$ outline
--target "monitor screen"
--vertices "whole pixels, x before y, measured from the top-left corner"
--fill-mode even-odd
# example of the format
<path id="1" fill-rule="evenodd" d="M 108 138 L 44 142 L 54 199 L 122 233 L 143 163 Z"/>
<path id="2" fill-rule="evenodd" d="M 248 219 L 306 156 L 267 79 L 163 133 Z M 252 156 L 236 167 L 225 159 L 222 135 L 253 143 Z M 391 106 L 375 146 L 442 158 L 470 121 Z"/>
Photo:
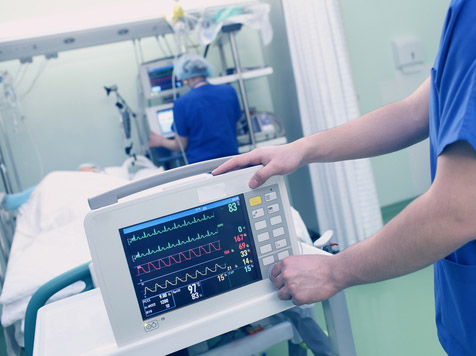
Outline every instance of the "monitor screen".
<path id="1" fill-rule="evenodd" d="M 153 68 L 149 68 L 147 71 L 149 79 L 150 85 L 150 95 L 155 96 L 164 91 L 172 89 L 173 81 L 172 83 L 173 71 L 173 67 L 172 63 L 167 65 L 160 66 Z M 182 85 L 182 83 L 176 79 L 175 82 L 175 87 L 180 88 Z"/>
<path id="2" fill-rule="evenodd" d="M 198 302 L 257 281 L 262 278 L 243 194 L 241 194 L 186 210 L 119 229 L 120 234 L 136 296 L 143 320 Z"/>
<path id="3" fill-rule="evenodd" d="M 174 109 L 171 108 L 163 110 L 158 110 L 156 113 L 157 118 L 160 129 L 161 132 L 163 136 L 170 136 L 174 134 L 173 125 L 173 110 Z"/>

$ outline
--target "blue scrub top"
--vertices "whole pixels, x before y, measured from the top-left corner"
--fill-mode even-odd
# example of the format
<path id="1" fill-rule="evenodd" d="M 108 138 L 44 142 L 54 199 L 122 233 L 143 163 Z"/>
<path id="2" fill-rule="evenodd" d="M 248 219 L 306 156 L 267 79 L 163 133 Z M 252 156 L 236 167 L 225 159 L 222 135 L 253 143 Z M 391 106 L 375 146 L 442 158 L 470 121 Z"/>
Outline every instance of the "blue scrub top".
<path id="1" fill-rule="evenodd" d="M 447 146 L 458 141 L 467 141 L 476 151 L 476 0 L 453 0 L 450 5 L 445 22 L 438 52 L 431 75 L 432 79 L 430 98 L 430 152 L 432 180 L 434 179 L 437 167 L 437 158 Z M 472 241 L 438 262 L 434 266 L 436 320 L 439 340 L 448 355 L 476 355 L 476 241 Z"/>
<path id="2" fill-rule="evenodd" d="M 188 162 L 192 163 L 232 155 L 238 154 L 238 146 L 236 134 L 236 125 L 241 116 L 241 109 L 236 92 L 232 86 L 228 85 L 216 85 L 206 84 L 191 90 L 185 95 L 177 99 L 174 103 L 174 120 L 178 134 L 188 138 L 188 146 L 186 152 Z"/>

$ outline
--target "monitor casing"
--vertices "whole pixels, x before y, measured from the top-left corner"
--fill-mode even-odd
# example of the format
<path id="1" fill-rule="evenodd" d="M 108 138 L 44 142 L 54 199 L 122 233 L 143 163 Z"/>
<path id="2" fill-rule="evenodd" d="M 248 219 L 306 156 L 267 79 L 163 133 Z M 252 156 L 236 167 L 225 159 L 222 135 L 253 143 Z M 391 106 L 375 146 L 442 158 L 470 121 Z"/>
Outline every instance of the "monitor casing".
<path id="1" fill-rule="evenodd" d="M 262 186 L 253 190 L 248 187 L 249 180 L 259 167 L 251 167 L 217 176 L 201 175 L 199 179 L 185 179 L 130 196 L 116 203 L 91 211 L 85 218 L 85 229 L 91 253 L 97 280 L 117 344 L 121 346 L 137 342 L 153 342 L 154 338 L 162 338 L 168 333 L 172 334 L 184 328 L 193 333 L 193 327 L 197 324 L 197 333 L 201 332 L 198 321 L 218 315 L 223 315 L 223 323 L 218 329 L 223 333 L 283 311 L 294 306 L 291 301 L 278 300 L 277 292 L 269 279 L 268 274 L 274 263 L 270 263 L 270 255 L 274 256 L 275 263 L 284 255 L 297 255 L 302 253 L 301 246 L 296 237 L 290 205 L 283 177 L 278 176 L 272 177 Z M 172 310 L 144 320 L 137 300 L 133 282 L 119 231 L 126 227 L 241 194 L 245 197 L 246 208 L 258 261 L 254 261 L 261 271 L 261 279 L 246 285 L 177 309 Z M 279 208 L 284 234 L 275 239 L 271 232 L 276 228 L 269 223 L 272 217 L 269 206 L 264 205 L 264 219 L 268 221 L 268 228 L 256 232 L 255 210 L 260 206 L 250 206 L 251 202 L 256 203 L 256 196 L 261 196 L 264 203 L 264 196 L 270 192 L 276 198 Z M 271 234 L 269 241 L 258 241 L 257 235 L 266 230 Z M 268 243 L 272 245 L 272 250 L 261 248 Z M 266 300 L 266 303 L 258 304 L 258 300 Z M 279 239 L 280 243 L 279 249 L 276 243 Z M 208 333 L 209 337 L 218 336 Z M 267 259 L 266 265 L 262 262 Z"/>

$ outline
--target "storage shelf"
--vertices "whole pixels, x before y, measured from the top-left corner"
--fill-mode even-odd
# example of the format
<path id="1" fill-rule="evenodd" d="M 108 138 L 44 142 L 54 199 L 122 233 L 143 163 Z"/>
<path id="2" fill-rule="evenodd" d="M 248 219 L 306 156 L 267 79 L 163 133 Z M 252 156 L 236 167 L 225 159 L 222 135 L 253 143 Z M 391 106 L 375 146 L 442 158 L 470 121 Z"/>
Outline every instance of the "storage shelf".
<path id="1" fill-rule="evenodd" d="M 243 80 L 249 79 L 256 78 L 268 75 L 272 75 L 273 71 L 272 67 L 265 67 L 263 68 L 255 69 L 241 72 Z M 228 75 L 219 77 L 209 78 L 208 81 L 212 84 L 224 84 L 234 82 L 239 80 L 238 74 L 232 74 Z"/>
<path id="2" fill-rule="evenodd" d="M 264 141 L 257 142 L 255 148 L 270 146 L 286 144 L 287 142 L 287 138 L 285 137 L 280 137 L 276 138 Z M 239 154 L 251 151 L 253 149 L 252 145 L 248 144 L 249 145 L 244 145 L 239 147 Z"/>

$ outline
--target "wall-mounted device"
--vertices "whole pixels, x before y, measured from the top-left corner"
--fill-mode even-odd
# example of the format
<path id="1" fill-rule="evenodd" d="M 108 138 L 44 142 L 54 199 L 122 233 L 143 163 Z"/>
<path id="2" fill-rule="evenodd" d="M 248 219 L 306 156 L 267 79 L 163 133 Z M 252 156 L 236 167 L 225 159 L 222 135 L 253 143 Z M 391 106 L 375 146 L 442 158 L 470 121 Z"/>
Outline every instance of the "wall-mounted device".
<path id="1" fill-rule="evenodd" d="M 159 342 L 172 333 L 179 332 L 182 345 L 191 345 L 204 337 L 209 338 L 280 312 L 293 306 L 292 302 L 279 300 L 268 274 L 274 263 L 290 255 L 301 254 L 301 248 L 295 233 L 290 205 L 283 177 L 273 177 L 258 189 L 250 189 L 247 183 L 258 167 L 253 167 L 217 176 L 197 173 L 209 172 L 227 159 L 217 159 L 174 169 L 130 184 L 93 198 L 89 202 L 92 210 L 85 219 L 85 227 L 98 282 L 117 344 L 121 346 L 138 343 L 144 346 L 141 350 L 159 350 L 166 353 Z M 189 178 L 168 184 L 160 191 L 145 195 L 142 190 L 183 177 Z M 220 317 L 219 325 L 203 328 L 204 320 Z M 129 197 L 122 202 L 117 199 L 142 191 L 139 197 Z"/>
<path id="2" fill-rule="evenodd" d="M 142 64 L 140 68 L 140 77 L 144 93 L 144 95 L 147 99 L 151 99 L 165 95 L 171 94 L 172 87 L 179 89 L 183 88 L 182 82 L 173 76 L 174 62 L 174 57 L 169 57 L 145 63 Z"/>
<path id="3" fill-rule="evenodd" d="M 173 104 L 172 103 L 150 107 L 146 108 L 147 119 L 149 126 L 150 130 L 154 132 L 167 138 L 171 138 L 175 136 L 173 128 Z"/>
<path id="4" fill-rule="evenodd" d="M 423 45 L 421 39 L 416 37 L 404 37 L 400 38 L 396 38 L 392 40 L 392 45 L 394 57 L 396 68 L 400 70 L 405 74 L 409 74 L 418 72 L 422 70 L 424 61 L 424 54 Z"/>

